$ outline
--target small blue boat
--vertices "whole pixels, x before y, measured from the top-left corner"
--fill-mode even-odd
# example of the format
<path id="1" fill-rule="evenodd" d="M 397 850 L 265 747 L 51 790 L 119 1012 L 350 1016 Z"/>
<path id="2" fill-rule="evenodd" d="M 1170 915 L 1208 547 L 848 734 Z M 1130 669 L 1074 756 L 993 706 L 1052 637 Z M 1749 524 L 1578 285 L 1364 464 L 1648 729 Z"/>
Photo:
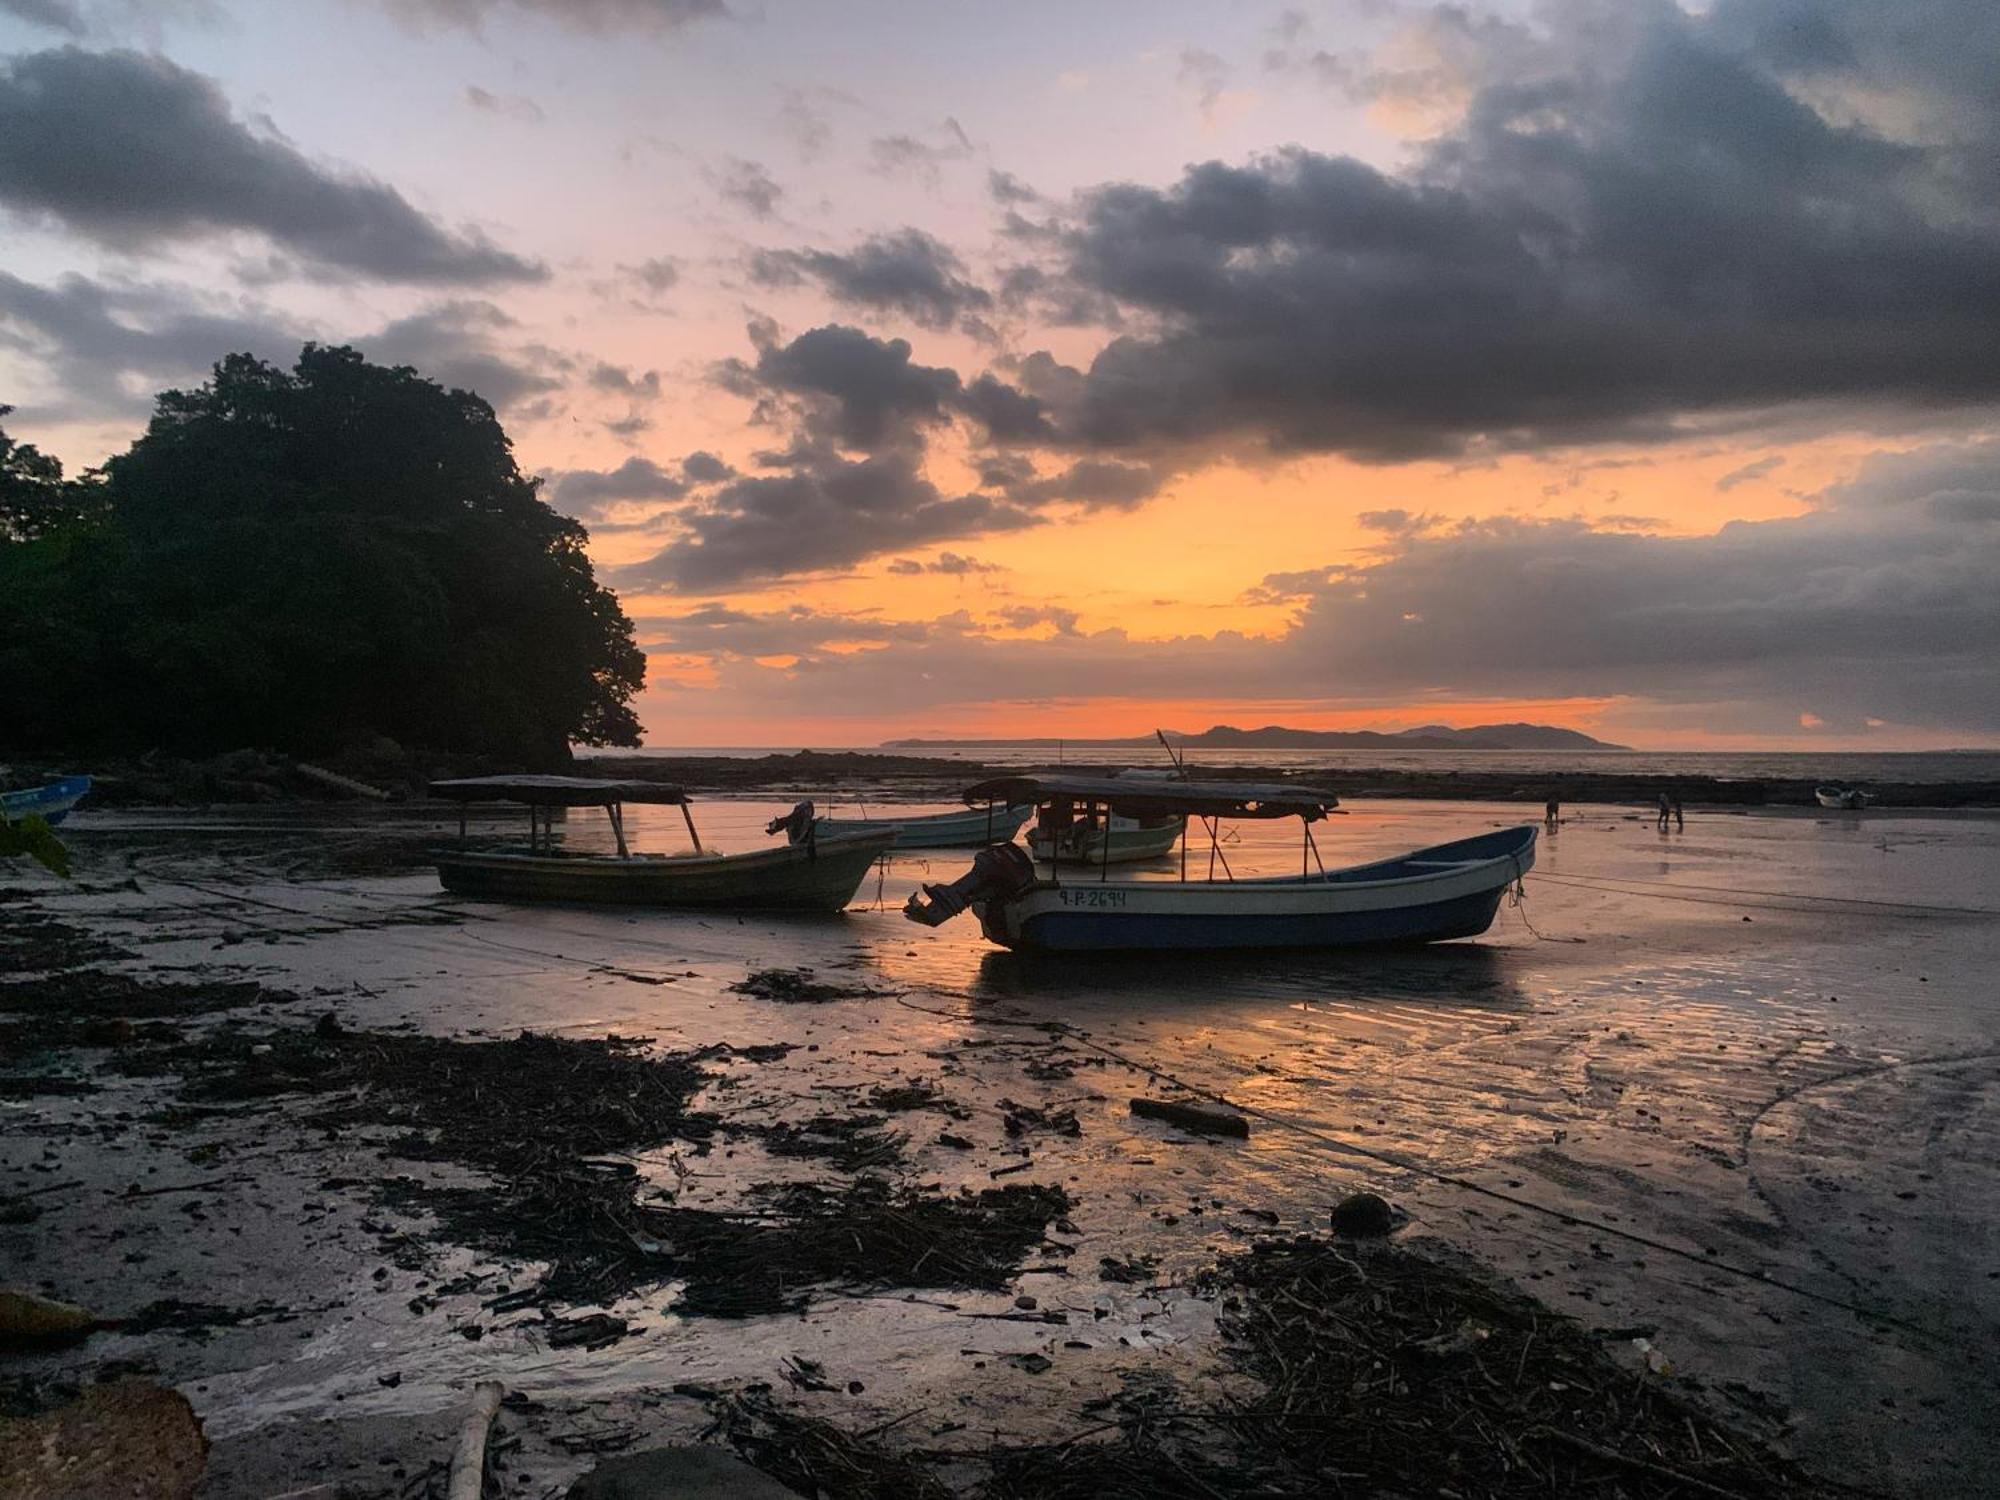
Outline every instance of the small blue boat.
<path id="1" fill-rule="evenodd" d="M 8 821 L 15 821 L 30 815 L 38 815 L 51 825 L 59 824 L 91 789 L 92 779 L 88 776 L 71 776 L 37 787 L 14 792 L 0 793 L 0 813 Z"/>
<path id="2" fill-rule="evenodd" d="M 1491 925 L 1503 894 L 1533 866 L 1537 831 L 1532 825 L 1504 829 L 1357 866 L 1319 869 L 1309 826 L 1337 803 L 1333 795 L 1296 786 L 1223 783 L 1154 784 L 1143 791 L 1102 778 L 1017 776 L 969 788 L 968 802 L 999 795 L 1072 814 L 1080 807 L 1136 818 L 1178 815 L 1203 819 L 1300 817 L 1306 828 L 1298 876 L 1163 881 L 1111 879 L 1103 865 L 1056 866 L 1045 876 L 1017 845 L 982 851 L 969 872 L 951 885 L 929 885 L 909 900 L 906 916 L 935 926 L 970 905 L 989 939 L 1010 948 L 1041 951 L 1285 949 L 1444 941 L 1478 935 Z"/>

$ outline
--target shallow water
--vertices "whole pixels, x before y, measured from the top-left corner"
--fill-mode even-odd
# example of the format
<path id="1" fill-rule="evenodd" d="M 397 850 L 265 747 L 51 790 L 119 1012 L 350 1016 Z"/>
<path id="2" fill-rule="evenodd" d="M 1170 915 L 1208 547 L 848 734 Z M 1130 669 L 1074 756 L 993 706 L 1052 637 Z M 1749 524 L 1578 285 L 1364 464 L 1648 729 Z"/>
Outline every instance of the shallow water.
<path id="1" fill-rule="evenodd" d="M 1061 1182 L 1079 1199 L 1067 1275 L 1042 1268 L 1008 1293 L 830 1298 L 803 1317 L 683 1321 L 666 1287 L 621 1306 L 645 1331 L 604 1351 L 553 1353 L 466 1294 L 424 1318 L 403 1307 L 417 1281 L 494 1268 L 456 1251 L 448 1265 L 376 1278 L 385 1239 L 321 1178 L 383 1171 L 361 1142 L 301 1147 L 253 1124 L 223 1154 L 254 1186 L 211 1198 L 197 1223 L 168 1195 L 0 1232 L 70 1295 L 110 1309 L 162 1296 L 314 1306 L 300 1322 L 224 1331 L 209 1342 L 125 1339 L 190 1389 L 215 1435 L 255 1433 L 285 1419 L 444 1407 L 476 1376 L 563 1400 L 626 1400 L 681 1380 L 773 1379 L 785 1355 L 815 1357 L 866 1394 L 815 1399 L 864 1426 L 933 1401 L 981 1434 L 1065 1431 L 1065 1413 L 1136 1370 L 1201 1380 L 1213 1342 L 1205 1303 L 1096 1279 L 1100 1256 L 1156 1255 L 1164 1284 L 1267 1226 L 1322 1227 L 1331 1202 L 1359 1187 L 1385 1192 L 1427 1233 L 1473 1253 L 1559 1308 L 1600 1326 L 1656 1325 L 1655 1348 L 1750 1411 L 1787 1408 L 1794 1450 L 1824 1472 L 1892 1487 L 1975 1494 L 1996 1439 L 1994 1332 L 2000 1323 L 2000 996 L 2000 818 L 1700 813 L 1681 834 L 1626 815 L 1585 810 L 1544 841 L 1525 893 L 1481 940 L 1412 952 L 1049 961 L 994 950 L 969 919 L 930 931 L 897 911 L 918 881 L 954 878 L 967 855 L 896 858 L 844 917 L 804 919 L 469 905 L 444 899 L 429 873 L 369 873 L 434 831 L 412 814 L 105 814 L 72 823 L 90 895 L 50 895 L 49 910 L 88 916 L 155 966 L 222 966 L 313 993 L 352 1026 L 654 1035 L 668 1048 L 790 1040 L 801 1047 L 777 1063 L 723 1065 L 716 1107 L 768 1119 L 848 1108 L 872 1084 L 925 1077 L 974 1116 L 903 1115 L 915 1181 L 986 1186 L 1027 1147 L 1034 1166 L 1004 1182 Z M 1328 864 L 1357 862 L 1520 820 L 1513 808 L 1403 802 L 1356 806 L 1315 830 Z M 116 1105 L 104 1095 L 15 1106 L 0 1168 L 15 1177 L 39 1151 L 106 1185 L 161 1146 L 64 1130 Z M 692 1205 L 732 1204 L 748 1183 L 809 1168 L 739 1147 L 704 1158 L 656 1152 L 642 1167 Z M 1178 1081 L 1257 1110 L 1249 1142 L 1199 1140 L 1128 1114 L 1129 1096 Z M 777 1005 L 728 992 L 749 969 L 809 964 L 890 994 L 824 1005 Z M 1224 850 L 1238 875 L 1298 869 L 1297 825 L 1245 825 Z M 698 807 L 705 841 L 754 848 L 780 803 L 742 800 Z M 1084 1134 L 1010 1141 L 999 1128 L 999 1100 L 1076 1109 Z M 678 810 L 632 807 L 627 822 L 641 848 L 684 845 Z M 1024 1290 L 1071 1314 L 1069 1327 L 982 1320 Z M 573 847 L 595 847 L 602 821 L 585 813 L 558 825 Z M 1056 1362 L 1037 1377 L 1000 1358 L 1031 1350 Z M 936 1146 L 941 1128 L 974 1138 L 972 1153 Z"/>

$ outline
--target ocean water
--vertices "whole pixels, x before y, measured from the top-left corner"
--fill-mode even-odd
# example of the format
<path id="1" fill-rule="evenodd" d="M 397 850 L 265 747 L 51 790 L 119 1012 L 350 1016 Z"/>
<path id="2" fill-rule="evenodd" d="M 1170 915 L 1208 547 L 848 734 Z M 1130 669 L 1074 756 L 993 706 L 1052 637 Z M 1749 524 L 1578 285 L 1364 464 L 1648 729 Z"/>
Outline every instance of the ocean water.
<path id="1" fill-rule="evenodd" d="M 1381 770 L 1438 774 L 1507 772 L 1531 776 L 1560 772 L 1708 777 L 1724 780 L 1800 780 L 1862 786 L 1877 782 L 1932 784 L 2000 780 L 2000 751 L 1877 752 L 1597 751 L 1402 750 L 1375 748 L 1348 750 L 1290 750 L 1195 749 L 1183 752 L 1191 766 L 1264 767 L 1277 772 L 1324 769 L 1343 772 Z M 1167 766 L 1165 752 L 1137 747 L 1121 750 L 1092 747 L 1063 748 L 974 743 L 950 749 L 892 750 L 877 746 L 814 746 L 820 750 L 951 759 L 991 765 L 1103 764 L 1123 759 L 1136 766 Z M 794 753 L 803 746 L 691 747 L 648 746 L 641 750 L 591 753 L 745 758 Z"/>

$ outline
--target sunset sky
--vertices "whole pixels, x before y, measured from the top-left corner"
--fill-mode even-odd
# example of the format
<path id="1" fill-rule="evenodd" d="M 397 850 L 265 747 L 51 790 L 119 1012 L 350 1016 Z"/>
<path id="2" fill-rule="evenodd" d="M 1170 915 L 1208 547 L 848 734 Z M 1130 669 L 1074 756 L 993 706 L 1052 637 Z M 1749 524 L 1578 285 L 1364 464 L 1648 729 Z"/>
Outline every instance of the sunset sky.
<path id="1" fill-rule="evenodd" d="M 85 469 L 133 439 L 158 388 L 194 382 L 233 349 L 289 363 L 305 339 L 344 343 L 486 396 L 554 506 L 581 519 L 651 658 L 642 714 L 651 745 L 849 745 L 914 734 L 1135 734 L 1223 722 L 1338 728 L 1534 719 L 1652 748 L 2000 745 L 2000 10 L 1993 0 L 1562 0 L 1494 5 L 705 0 L 0 0 L 0 397 L 11 433 Z"/>

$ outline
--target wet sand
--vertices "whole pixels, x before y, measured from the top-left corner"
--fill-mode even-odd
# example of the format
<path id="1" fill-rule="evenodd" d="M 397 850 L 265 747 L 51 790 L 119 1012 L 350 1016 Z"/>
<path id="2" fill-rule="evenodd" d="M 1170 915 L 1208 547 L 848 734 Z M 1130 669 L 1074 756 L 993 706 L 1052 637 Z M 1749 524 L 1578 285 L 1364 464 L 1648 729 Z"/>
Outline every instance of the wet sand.
<path id="1" fill-rule="evenodd" d="M 216 1442 L 208 1494 L 256 1496 L 311 1479 L 347 1479 L 392 1494 L 436 1455 L 473 1380 L 497 1377 L 542 1405 L 511 1416 L 510 1488 L 539 1496 L 588 1466 L 591 1443 L 692 1436 L 707 1412 L 671 1387 L 783 1380 L 785 1360 L 817 1360 L 832 1390 L 787 1395 L 857 1429 L 900 1418 L 930 1445 L 1071 1433 L 1083 1402 L 1140 1382 L 1171 1382 L 1189 1400 L 1216 1386 L 1213 1303 L 1176 1288 L 1219 1253 L 1271 1228 L 1319 1229 L 1342 1194 L 1372 1188 L 1411 1216 L 1402 1232 L 1465 1250 L 1558 1310 L 1601 1328 L 1653 1327 L 1652 1348 L 1739 1419 L 1774 1433 L 1812 1472 L 1889 1492 L 1982 1493 L 2000 1447 L 2000 1049 L 1992 975 L 2000 958 L 2000 820 L 1975 815 L 1701 814 L 1675 835 L 1635 817 L 1583 811 L 1545 841 L 1525 895 L 1482 940 L 1416 952 L 1050 964 L 993 950 L 968 919 L 927 931 L 896 910 L 917 881 L 955 876 L 966 855 L 900 858 L 843 918 L 795 919 L 484 906 L 448 901 L 409 861 L 445 823 L 421 811 L 288 811 L 102 814 L 72 822 L 82 893 L 10 873 L 38 908 L 130 950 L 134 972 L 257 980 L 305 996 L 266 1018 L 447 1035 L 640 1035 L 675 1050 L 791 1042 L 781 1059 L 717 1059 L 709 1099 L 733 1117 L 776 1122 L 855 1110 L 873 1087 L 927 1081 L 967 1114 L 899 1113 L 911 1180 L 951 1187 L 1048 1182 L 1073 1195 L 1068 1258 L 1033 1256 L 1009 1290 L 827 1296 L 803 1313 L 726 1320 L 680 1317 L 669 1285 L 614 1304 L 638 1331 L 599 1351 L 547 1349 L 535 1319 L 485 1309 L 522 1269 L 446 1244 L 344 1184 L 412 1170 L 365 1137 L 303 1132 L 266 1108 L 156 1124 L 171 1081 L 113 1074 L 84 1052 L 63 1059 L 95 1092 L 1 1099 L 0 1193 L 40 1192 L 41 1218 L 0 1230 L 7 1277 L 117 1316 L 166 1297 L 250 1311 L 238 1326 L 108 1336 L 24 1367 L 45 1378 L 133 1360 L 187 1392 Z M 1521 819 L 1509 806 L 1357 802 L 1319 836 L 1346 863 Z M 839 1175 L 741 1140 L 697 1158 L 681 1147 L 640 1156 L 640 1172 L 690 1206 L 733 1207 L 751 1182 Z M 1208 1140 L 1128 1115 L 1127 1098 L 1178 1082 L 1254 1110 L 1249 1141 Z M 796 965 L 879 993 L 814 1006 L 732 993 L 750 970 Z M 1254 829 L 1224 848 L 1238 873 L 1297 869 L 1292 831 Z M 705 803 L 704 836 L 747 849 L 778 803 Z M 1080 1134 L 1004 1130 L 1002 1101 L 1077 1114 Z M 642 845 L 679 846 L 675 809 L 630 809 Z M 1102 1257 L 1157 1259 L 1145 1282 L 1097 1280 Z M 1066 1326 L 1006 1319 L 1021 1294 L 1070 1315 Z M 579 816 L 572 843 L 603 836 Z"/>

